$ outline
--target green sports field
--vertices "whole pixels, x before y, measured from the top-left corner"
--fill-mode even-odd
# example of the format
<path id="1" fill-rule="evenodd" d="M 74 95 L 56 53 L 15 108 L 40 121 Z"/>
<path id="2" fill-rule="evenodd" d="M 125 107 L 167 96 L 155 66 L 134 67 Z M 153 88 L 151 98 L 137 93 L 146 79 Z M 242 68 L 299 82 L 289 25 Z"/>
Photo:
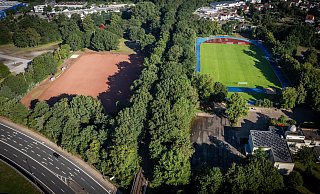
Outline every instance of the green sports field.
<path id="1" fill-rule="evenodd" d="M 241 86 L 257 88 L 256 87 L 270 88 L 269 87 L 281 88 L 281 85 L 278 79 L 274 73 L 268 61 L 264 57 L 263 53 L 260 49 L 253 45 L 244 45 L 224 44 L 220 44 L 204 43 L 200 45 L 200 73 L 211 74 L 211 75 L 215 81 L 219 81 L 228 86 L 239 86 L 237 82 L 247 82 L 247 85 L 241 85 Z"/>

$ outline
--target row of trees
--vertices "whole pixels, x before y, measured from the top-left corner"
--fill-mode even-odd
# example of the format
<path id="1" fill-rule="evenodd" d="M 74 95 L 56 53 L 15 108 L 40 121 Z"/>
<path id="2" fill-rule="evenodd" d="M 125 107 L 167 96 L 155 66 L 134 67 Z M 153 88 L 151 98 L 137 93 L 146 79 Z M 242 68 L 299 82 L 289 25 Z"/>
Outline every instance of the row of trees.
<path id="1" fill-rule="evenodd" d="M 39 56 L 34 58 L 27 68 L 25 73 L 20 73 L 16 75 L 6 74 L 7 75 L 0 85 L 0 96 L 3 96 L 12 99 L 14 98 L 19 99 L 30 89 L 36 84 L 40 82 L 47 77 L 55 73 L 59 64 L 61 64 L 69 55 L 70 49 L 69 45 L 63 45 L 51 54 L 51 52 L 45 53 Z"/>
<path id="2" fill-rule="evenodd" d="M 276 26 L 272 23 L 266 22 L 268 23 L 263 23 L 255 30 L 253 35 L 258 38 L 264 40 L 273 52 L 273 53 L 278 60 L 278 65 L 282 67 L 284 73 L 293 86 L 284 90 L 282 94 L 281 103 L 283 108 L 292 108 L 299 104 L 306 103 L 310 105 L 316 110 L 320 110 L 320 73 L 318 57 L 315 48 L 319 40 L 316 36 L 312 27 L 304 24 L 283 25 L 280 27 Z M 304 53 L 304 57 L 299 59 L 296 55 L 299 46 L 309 47 L 308 51 Z"/>
<path id="3" fill-rule="evenodd" d="M 25 16 L 21 16 L 17 18 L 9 17 L 5 19 L 0 21 L 0 44 L 14 43 L 15 46 L 20 47 L 32 47 L 36 46 L 40 44 L 44 44 L 56 41 L 61 40 L 61 36 L 58 29 L 56 22 L 49 22 L 36 16 L 26 15 Z"/>
<path id="4" fill-rule="evenodd" d="M 278 170 L 274 167 L 270 160 L 266 157 L 264 151 L 259 151 L 254 155 L 250 156 L 245 159 L 242 164 L 233 164 L 224 174 L 220 169 L 216 167 L 211 167 L 203 166 L 198 170 L 194 171 L 194 175 L 193 183 L 196 187 L 196 192 L 205 194 L 224 193 L 271 193 L 284 192 L 284 186 L 283 177 L 279 174 Z"/>

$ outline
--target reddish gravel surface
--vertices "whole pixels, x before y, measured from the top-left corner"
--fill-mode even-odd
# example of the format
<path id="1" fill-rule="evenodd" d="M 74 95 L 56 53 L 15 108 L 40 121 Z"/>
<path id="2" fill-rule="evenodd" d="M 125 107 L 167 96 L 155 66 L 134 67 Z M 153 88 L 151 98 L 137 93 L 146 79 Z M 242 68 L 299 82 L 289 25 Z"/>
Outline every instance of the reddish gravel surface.
<path id="1" fill-rule="evenodd" d="M 116 111 L 116 105 L 117 101 L 126 104 L 131 95 L 130 88 L 133 81 L 139 77 L 142 62 L 142 58 L 137 55 L 131 55 L 108 53 L 88 53 L 81 56 L 58 78 L 52 82 L 47 82 L 48 86 L 44 91 L 37 96 L 38 101 L 45 100 L 50 104 L 52 104 L 64 97 L 71 97 L 74 95 L 82 95 L 95 97 L 101 100 L 107 112 L 112 112 Z M 28 94 L 22 101 L 25 105 L 29 106 L 32 99 L 28 98 Z"/>
<path id="2" fill-rule="evenodd" d="M 226 44 L 237 44 L 246 45 L 250 45 L 250 43 L 242 40 L 240 40 L 229 38 L 218 38 L 216 39 L 211 39 L 204 42 L 207 43 L 211 43 Z"/>

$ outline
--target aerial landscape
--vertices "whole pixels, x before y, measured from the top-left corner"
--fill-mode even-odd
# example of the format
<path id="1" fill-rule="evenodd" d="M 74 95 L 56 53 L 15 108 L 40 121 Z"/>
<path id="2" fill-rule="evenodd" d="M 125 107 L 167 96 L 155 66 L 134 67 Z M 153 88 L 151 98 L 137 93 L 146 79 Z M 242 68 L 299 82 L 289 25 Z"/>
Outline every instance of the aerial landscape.
<path id="1" fill-rule="evenodd" d="M 272 193 L 320 193 L 320 0 L 118 0 L 24 0 L 14 1 L 0 0 L 0 193 L 64 193 L 155 194 Z"/>

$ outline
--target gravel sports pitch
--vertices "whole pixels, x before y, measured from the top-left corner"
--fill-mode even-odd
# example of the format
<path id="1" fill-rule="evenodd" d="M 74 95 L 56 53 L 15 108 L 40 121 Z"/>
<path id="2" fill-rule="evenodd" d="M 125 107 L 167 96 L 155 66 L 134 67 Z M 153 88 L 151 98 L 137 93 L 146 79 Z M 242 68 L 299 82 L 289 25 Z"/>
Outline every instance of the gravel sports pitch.
<path id="1" fill-rule="evenodd" d="M 37 87 L 23 98 L 22 101 L 26 106 L 30 106 L 30 102 L 35 99 L 42 101 L 45 100 L 52 103 L 59 100 L 63 97 L 66 97 L 74 95 L 80 95 L 91 96 L 100 99 L 107 112 L 114 112 L 117 101 L 122 103 L 129 100 L 131 94 L 130 87 L 133 81 L 139 77 L 141 69 L 142 57 L 132 54 L 131 55 L 105 52 L 91 52 L 83 54 L 79 57 L 71 64 L 67 68 L 55 81 L 47 81 L 44 84 Z"/>
<path id="2" fill-rule="evenodd" d="M 263 53 L 259 48 L 252 44 L 248 45 L 228 44 L 202 43 L 200 46 L 200 67 L 201 65 L 200 73 L 209 74 L 212 76 L 215 81 L 218 81 L 228 86 L 239 86 L 237 82 L 247 82 L 247 85 L 244 87 L 259 88 L 259 87 L 266 88 L 281 88 L 281 85 L 271 66 L 265 57 Z"/>

